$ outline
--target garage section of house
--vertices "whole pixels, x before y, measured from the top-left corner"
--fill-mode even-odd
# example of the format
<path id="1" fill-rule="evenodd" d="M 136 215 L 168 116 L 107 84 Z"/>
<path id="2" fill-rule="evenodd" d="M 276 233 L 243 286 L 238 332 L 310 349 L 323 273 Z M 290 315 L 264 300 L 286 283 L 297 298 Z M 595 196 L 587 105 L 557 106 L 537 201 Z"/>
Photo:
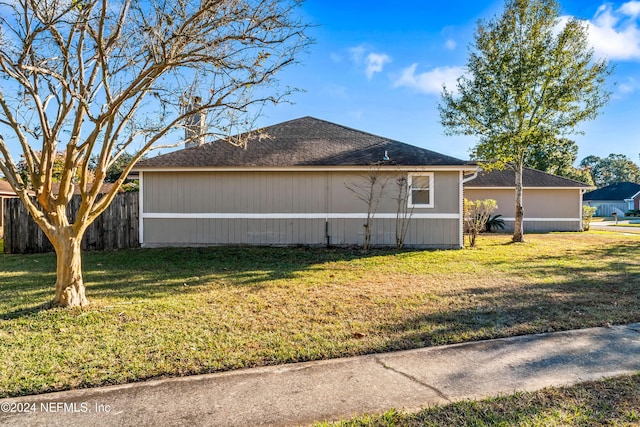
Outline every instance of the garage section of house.
<path id="1" fill-rule="evenodd" d="M 396 242 L 396 227 L 410 214 L 404 245 L 413 247 L 462 248 L 462 189 L 464 180 L 472 179 L 478 168 L 465 161 L 424 149 L 310 117 L 304 117 L 261 129 L 244 149 L 219 141 L 177 151 L 141 161 L 136 168 L 140 178 L 140 239 L 143 247 L 166 246 L 237 245 L 362 245 L 369 204 L 357 197 L 356 192 L 367 193 L 372 173 L 376 178 L 376 193 L 383 182 L 385 191 L 373 201 L 377 206 L 371 225 L 371 244 L 378 246 L 393 246 Z M 398 214 L 399 179 L 405 179 L 409 186 L 408 209 Z"/>
<path id="2" fill-rule="evenodd" d="M 572 231 L 582 231 L 582 198 L 585 191 L 594 188 L 586 184 L 533 169 L 525 168 L 523 172 L 523 190 L 524 228 L 525 232 Z M 506 231 L 513 231 L 515 216 L 515 173 L 511 170 L 498 171 L 482 172 L 473 180 L 466 183 L 464 187 L 465 197 L 470 200 L 489 199 L 496 199 L 498 206 L 495 215 L 501 215 L 505 222 Z"/>

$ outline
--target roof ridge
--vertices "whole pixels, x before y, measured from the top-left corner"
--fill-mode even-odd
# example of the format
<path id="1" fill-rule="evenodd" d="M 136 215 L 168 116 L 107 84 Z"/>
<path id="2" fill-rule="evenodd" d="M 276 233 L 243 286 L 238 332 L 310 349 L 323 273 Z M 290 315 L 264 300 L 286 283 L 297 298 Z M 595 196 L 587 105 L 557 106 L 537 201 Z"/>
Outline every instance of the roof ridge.
<path id="1" fill-rule="evenodd" d="M 468 165 L 467 161 L 433 151 L 428 149 L 311 116 L 304 116 L 259 128 L 234 136 L 239 139 L 248 133 L 258 132 L 271 136 L 260 143 L 252 143 L 249 150 L 233 150 L 225 144 L 223 139 L 196 147 L 192 150 L 184 149 L 170 152 L 163 155 L 141 161 L 138 167 L 216 167 L 241 166 L 245 167 L 326 166 L 357 166 L 370 165 L 381 159 L 386 159 L 387 150 L 391 161 L 404 166 L 459 166 Z"/>
<path id="2" fill-rule="evenodd" d="M 524 166 L 526 170 L 527 169 L 531 170 L 558 178 L 576 183 L 583 184 L 589 186 L 589 184 L 587 184 L 581 181 L 566 177 L 548 172 L 533 168 Z"/>
<path id="3" fill-rule="evenodd" d="M 417 148 L 424 150 L 444 156 L 454 158 L 451 156 L 445 155 L 426 148 L 420 147 L 381 135 L 375 134 L 371 132 L 365 131 L 347 126 L 339 123 L 331 122 L 327 120 L 311 116 L 306 116 L 291 120 L 292 121 L 308 118 L 334 126 L 340 127 L 347 130 L 355 132 L 361 134 L 371 136 L 382 139 L 386 141 L 401 144 L 408 147 Z"/>

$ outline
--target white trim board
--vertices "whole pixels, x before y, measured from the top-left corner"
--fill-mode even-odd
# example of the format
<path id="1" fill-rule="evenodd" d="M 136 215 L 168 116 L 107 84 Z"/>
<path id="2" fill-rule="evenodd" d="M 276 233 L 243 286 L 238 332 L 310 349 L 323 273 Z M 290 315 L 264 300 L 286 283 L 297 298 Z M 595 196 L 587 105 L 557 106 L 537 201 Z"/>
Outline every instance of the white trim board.
<path id="1" fill-rule="evenodd" d="M 464 185 L 465 190 L 515 190 L 515 186 L 482 186 Z M 548 186 L 550 187 L 523 187 L 523 190 L 587 190 L 594 187 L 554 187 Z"/>
<path id="2" fill-rule="evenodd" d="M 536 221 L 545 222 L 564 221 L 582 221 L 582 218 L 528 218 L 526 217 L 522 219 L 525 221 Z M 515 218 L 500 218 L 506 221 L 515 221 Z"/>
<path id="3" fill-rule="evenodd" d="M 140 216 L 144 219 L 367 219 L 367 213 L 161 213 L 145 212 Z M 460 219 L 460 215 L 456 213 L 415 213 L 410 216 L 411 219 Z M 373 219 L 397 219 L 397 213 L 377 213 L 373 215 Z"/>

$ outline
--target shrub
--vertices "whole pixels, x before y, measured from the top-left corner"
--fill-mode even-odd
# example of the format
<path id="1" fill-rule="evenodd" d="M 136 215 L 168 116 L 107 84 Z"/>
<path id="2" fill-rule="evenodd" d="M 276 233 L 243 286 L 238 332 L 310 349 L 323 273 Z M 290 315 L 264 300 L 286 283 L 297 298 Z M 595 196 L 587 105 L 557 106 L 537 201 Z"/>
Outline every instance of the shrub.
<path id="1" fill-rule="evenodd" d="M 505 222 L 503 218 L 500 218 L 503 216 L 499 214 L 492 217 L 490 216 L 486 223 L 485 227 L 485 231 L 487 232 L 491 232 L 498 229 L 503 230 L 505 229 Z"/>
<path id="2" fill-rule="evenodd" d="M 587 232 L 590 228 L 590 223 L 597 209 L 596 207 L 589 206 L 583 205 L 582 208 L 582 230 Z"/>
<path id="3" fill-rule="evenodd" d="M 497 201 L 493 199 L 489 199 L 470 201 L 464 198 L 464 216 L 465 228 L 467 232 L 470 246 L 475 247 L 476 238 L 479 233 L 485 230 L 487 222 L 495 209 L 497 209 Z"/>

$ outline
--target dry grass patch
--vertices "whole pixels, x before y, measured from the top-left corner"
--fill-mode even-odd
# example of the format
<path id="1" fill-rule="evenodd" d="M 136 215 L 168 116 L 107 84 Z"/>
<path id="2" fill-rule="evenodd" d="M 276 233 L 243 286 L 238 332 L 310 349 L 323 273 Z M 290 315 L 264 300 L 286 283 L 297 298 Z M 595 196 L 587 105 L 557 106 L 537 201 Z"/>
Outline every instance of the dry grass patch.
<path id="1" fill-rule="evenodd" d="M 165 376 L 185 375 L 264 365 L 305 361 L 533 333 L 640 321 L 640 258 L 636 256 L 640 237 L 595 232 L 530 235 L 526 244 L 512 245 L 506 235 L 481 236 L 478 249 L 455 251 L 373 251 L 364 255 L 359 250 L 286 248 L 217 248 L 140 250 L 84 254 L 84 271 L 92 306 L 86 310 L 40 309 L 53 295 L 55 260 L 53 255 L 0 255 L 0 358 L 7 369 L 0 370 L 0 397 L 134 381 Z"/>
<path id="2" fill-rule="evenodd" d="M 380 415 L 370 415 L 334 423 L 317 423 L 315 427 L 380 427 L 401 426 L 405 427 L 440 426 L 524 426 L 539 427 L 562 426 L 636 426 L 640 424 L 640 374 L 584 383 L 568 387 L 556 388 L 547 388 L 538 392 L 520 393 L 509 396 L 503 396 L 477 401 L 467 401 L 425 409 L 417 414 L 405 413 L 392 410 Z"/>

